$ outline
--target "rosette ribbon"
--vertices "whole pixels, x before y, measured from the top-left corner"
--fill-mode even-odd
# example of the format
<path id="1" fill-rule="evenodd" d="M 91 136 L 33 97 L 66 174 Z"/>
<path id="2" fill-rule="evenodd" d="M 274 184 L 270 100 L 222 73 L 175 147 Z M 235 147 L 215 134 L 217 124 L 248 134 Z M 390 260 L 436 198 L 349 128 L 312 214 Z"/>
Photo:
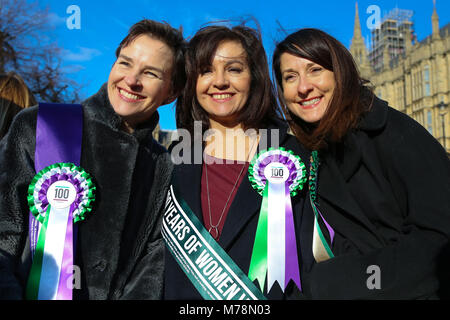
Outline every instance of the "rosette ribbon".
<path id="1" fill-rule="evenodd" d="M 81 168 L 71 163 L 56 163 L 43 169 L 36 174 L 28 188 L 28 202 L 31 212 L 40 223 L 38 240 L 26 289 L 26 298 L 32 300 L 72 300 L 73 272 L 73 223 L 84 220 L 91 213 L 94 200 L 96 188 L 93 183 L 91 176 Z"/>
<path id="2" fill-rule="evenodd" d="M 277 280 L 283 292 L 291 279 L 301 291 L 300 275 L 291 197 L 296 195 L 298 191 L 302 189 L 306 179 L 306 168 L 299 156 L 294 155 L 292 151 L 282 148 L 276 149 L 270 148 L 255 156 L 249 167 L 249 179 L 252 185 L 262 196 L 262 201 L 248 275 L 251 281 L 258 280 L 261 291 L 263 291 L 267 273 L 267 293 Z"/>
<path id="3" fill-rule="evenodd" d="M 316 262 L 322 262 L 334 257 L 334 255 L 329 244 L 327 242 L 319 223 L 319 217 L 321 218 L 327 229 L 330 236 L 331 245 L 333 244 L 334 236 L 334 231 L 333 229 L 324 218 L 317 205 L 317 175 L 320 161 L 317 151 L 312 151 L 311 155 L 310 164 L 309 188 L 310 192 L 310 201 L 314 214 L 313 248 L 312 248 L 314 259 L 315 257 Z"/>

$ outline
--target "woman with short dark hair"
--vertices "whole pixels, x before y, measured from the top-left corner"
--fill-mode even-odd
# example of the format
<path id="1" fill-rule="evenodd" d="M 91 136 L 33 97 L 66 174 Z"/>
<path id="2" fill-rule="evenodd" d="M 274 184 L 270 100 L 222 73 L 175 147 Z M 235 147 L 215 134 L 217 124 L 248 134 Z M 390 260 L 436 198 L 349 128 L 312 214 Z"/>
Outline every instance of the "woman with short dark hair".
<path id="1" fill-rule="evenodd" d="M 223 26 L 208 26 L 198 31 L 190 41 L 186 53 L 187 84 L 177 103 L 177 126 L 195 136 L 194 140 L 180 151 L 184 154 L 191 152 L 192 157 L 175 167 L 171 191 L 166 204 L 166 212 L 163 222 L 163 233 L 167 246 L 165 277 L 165 299 L 268 299 L 301 298 L 299 273 L 302 266 L 298 259 L 298 240 L 294 232 L 300 230 L 301 216 L 292 217 L 291 198 L 293 208 L 300 208 L 302 204 L 301 189 L 304 180 L 300 172 L 294 170 L 304 157 L 304 153 L 293 137 L 287 134 L 287 125 L 278 117 L 276 99 L 270 79 L 266 56 L 259 32 L 251 28 L 241 25 L 230 28 Z M 283 189 L 275 193 L 282 198 L 271 197 L 272 191 L 263 189 L 270 184 L 265 180 L 263 167 L 283 162 L 270 170 L 280 181 L 283 176 L 290 182 L 278 184 Z M 282 211 L 277 227 L 273 228 L 273 213 L 272 206 Z M 187 143 L 184 136 L 182 141 L 172 146 L 172 159 L 180 155 L 175 151 Z M 282 171 L 287 168 L 281 158 L 292 163 L 291 171 Z M 201 157 L 195 157 L 196 144 L 200 147 Z M 272 147 L 269 157 L 264 158 L 268 147 Z M 285 225 L 291 228 L 286 232 Z"/>
<path id="2" fill-rule="evenodd" d="M 147 35 L 154 39 L 159 40 L 166 44 L 169 47 L 173 54 L 172 68 L 170 72 L 172 91 L 170 96 L 177 97 L 184 86 L 186 80 L 185 77 L 184 55 L 185 43 L 182 33 L 182 28 L 175 29 L 168 23 L 148 19 L 144 19 L 131 26 L 127 35 L 120 43 L 115 53 L 118 59 L 122 49 L 132 43 L 137 38 L 143 35 Z"/>
<path id="3" fill-rule="evenodd" d="M 314 257 L 315 263 L 308 267 L 304 292 L 315 299 L 408 299 L 437 298 L 442 292 L 448 277 L 445 270 L 449 260 L 448 253 L 450 229 L 450 168 L 448 157 L 438 142 L 419 124 L 407 116 L 389 107 L 387 103 L 374 95 L 360 76 L 352 56 L 344 46 L 331 36 L 317 29 L 302 29 L 290 35 L 276 46 L 273 58 L 273 68 L 280 101 L 287 119 L 298 140 L 311 151 L 311 162 L 309 200 L 303 214 L 305 219 L 311 219 L 308 249 L 302 252 L 302 256 Z"/>
<path id="4" fill-rule="evenodd" d="M 110 70 L 108 79 L 95 94 L 79 104 L 42 104 L 22 111 L 17 115 L 8 133 L 0 142 L 0 299 L 62 299 L 77 300 L 158 299 L 162 297 L 164 246 L 160 232 L 161 212 L 171 177 L 173 165 L 167 152 L 152 136 L 159 120 L 157 107 L 174 101 L 184 82 L 183 50 L 185 41 L 180 31 L 157 21 L 143 19 L 132 26 L 117 52 L 117 58 Z M 52 201 L 62 194 L 51 191 L 55 187 L 60 189 L 60 180 L 65 190 L 71 190 L 73 197 L 64 192 L 59 200 L 66 208 L 61 210 Z M 176 72 L 176 82 L 172 72 Z"/>

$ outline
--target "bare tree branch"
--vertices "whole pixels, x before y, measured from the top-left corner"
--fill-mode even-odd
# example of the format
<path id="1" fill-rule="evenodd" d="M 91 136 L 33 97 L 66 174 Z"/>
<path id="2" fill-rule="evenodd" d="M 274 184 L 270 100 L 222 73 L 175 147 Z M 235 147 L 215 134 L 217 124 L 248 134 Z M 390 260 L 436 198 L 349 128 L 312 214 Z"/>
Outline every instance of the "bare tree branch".
<path id="1" fill-rule="evenodd" d="M 0 73 L 13 70 L 21 74 L 28 85 L 39 101 L 52 102 L 77 102 L 79 98 L 78 93 L 82 87 L 65 76 L 62 66 L 61 49 L 55 44 L 49 42 L 51 30 L 48 26 L 49 12 L 48 8 L 44 9 L 39 8 L 37 1 L 29 4 L 26 0 L 0 0 Z"/>

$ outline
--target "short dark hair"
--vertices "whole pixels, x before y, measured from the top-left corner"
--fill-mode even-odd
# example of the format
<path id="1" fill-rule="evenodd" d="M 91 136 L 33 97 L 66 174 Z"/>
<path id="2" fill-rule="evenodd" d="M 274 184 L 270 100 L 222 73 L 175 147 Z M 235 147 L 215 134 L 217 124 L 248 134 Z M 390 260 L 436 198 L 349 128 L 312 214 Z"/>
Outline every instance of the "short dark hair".
<path id="1" fill-rule="evenodd" d="M 287 119 L 293 131 L 301 143 L 311 149 L 325 149 L 329 142 L 339 142 L 349 130 L 357 127 L 362 114 L 370 108 L 374 95 L 366 85 L 368 81 L 360 77 L 356 64 L 350 52 L 340 42 L 330 35 L 320 30 L 311 28 L 305 28 L 288 35 L 284 40 L 277 44 L 273 57 L 273 71 L 278 91 L 278 98 Z M 324 115 L 317 126 L 312 126 L 294 115 L 287 109 L 283 95 L 282 78 L 280 61 L 282 53 L 288 53 L 311 61 L 320 65 L 334 74 L 336 84 L 332 99 Z"/>
<path id="2" fill-rule="evenodd" d="M 116 50 L 116 58 L 119 56 L 122 49 L 127 46 L 140 35 L 147 35 L 163 42 L 172 50 L 174 57 L 172 72 L 171 76 L 172 82 L 172 93 L 177 96 L 181 91 L 186 80 L 184 62 L 184 54 L 186 45 L 182 33 L 182 29 L 178 30 L 169 25 L 168 23 L 164 22 L 163 23 L 147 19 L 144 19 L 131 26 L 127 36 L 123 39 Z"/>
<path id="3" fill-rule="evenodd" d="M 177 126 L 193 132 L 194 121 L 202 121 L 204 130 L 209 129 L 209 116 L 196 99 L 196 85 L 198 77 L 203 70 L 211 65 L 216 50 L 223 41 L 238 41 L 244 49 L 251 76 L 250 94 L 246 104 L 237 117 L 237 121 L 243 124 L 244 129 L 252 128 L 256 129 L 266 127 L 272 117 L 277 117 L 277 105 L 274 88 L 271 82 L 266 55 L 259 31 L 241 24 L 231 28 L 226 26 L 212 25 L 201 28 L 190 41 L 186 53 L 186 66 L 187 80 L 182 95 L 178 98 L 176 106 L 176 116 Z"/>

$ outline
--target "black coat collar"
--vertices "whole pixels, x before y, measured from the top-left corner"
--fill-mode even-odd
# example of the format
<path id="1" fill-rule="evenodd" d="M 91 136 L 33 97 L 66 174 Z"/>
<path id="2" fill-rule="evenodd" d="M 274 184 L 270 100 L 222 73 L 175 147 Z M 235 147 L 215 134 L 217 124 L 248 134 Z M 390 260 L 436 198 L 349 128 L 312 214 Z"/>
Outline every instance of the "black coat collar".
<path id="1" fill-rule="evenodd" d="M 88 113 L 91 118 L 105 125 L 118 131 L 121 131 L 122 119 L 114 110 L 109 100 L 107 90 L 107 83 L 104 83 L 98 92 L 87 99 L 82 104 L 84 107 L 84 112 Z M 132 135 L 140 142 L 148 141 L 151 140 L 151 134 L 156 127 L 159 121 L 159 115 L 157 111 L 155 111 L 148 121 L 146 121 L 138 125 Z"/>
<path id="2" fill-rule="evenodd" d="M 364 146 L 361 146 L 359 136 L 361 135 L 372 134 L 384 128 L 387 121 L 388 107 L 387 102 L 375 97 L 370 110 L 363 116 L 357 129 L 352 130 L 344 137 L 343 141 L 339 143 L 331 144 L 328 151 L 323 155 L 323 166 L 325 167 L 334 162 L 342 175 L 345 181 L 348 181 L 358 168 L 361 161 L 361 151 Z"/>
<path id="3" fill-rule="evenodd" d="M 382 100 L 375 96 L 374 95 L 374 100 L 371 108 L 369 112 L 365 114 L 361 121 L 359 128 L 364 131 L 374 131 L 382 129 L 385 125 L 387 121 L 388 109 L 388 104 L 386 101 Z"/>

